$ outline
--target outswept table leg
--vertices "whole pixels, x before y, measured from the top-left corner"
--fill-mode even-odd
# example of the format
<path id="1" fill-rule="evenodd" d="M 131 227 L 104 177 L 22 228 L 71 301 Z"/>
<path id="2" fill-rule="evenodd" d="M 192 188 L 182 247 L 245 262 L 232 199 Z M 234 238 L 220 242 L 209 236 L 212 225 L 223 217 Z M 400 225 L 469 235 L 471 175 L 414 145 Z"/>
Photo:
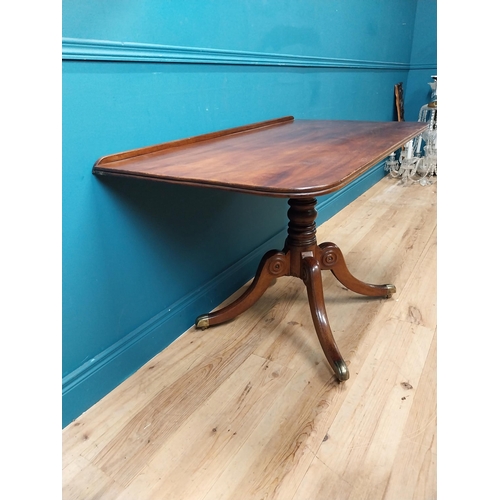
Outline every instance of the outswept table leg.
<path id="1" fill-rule="evenodd" d="M 321 274 L 321 268 L 319 263 L 313 256 L 305 256 L 302 261 L 302 278 L 306 286 L 311 314 L 313 321 L 321 346 L 328 361 L 340 382 L 349 379 L 349 372 L 346 364 L 343 359 L 337 346 L 330 328 L 325 306 Z"/>
<path id="2" fill-rule="evenodd" d="M 237 316 L 252 306 L 263 294 L 276 278 L 289 274 L 289 255 L 276 250 L 272 250 L 267 252 L 261 260 L 256 275 L 249 288 L 237 299 L 232 303 L 221 309 L 198 317 L 195 324 L 196 328 L 205 329 L 211 326 L 225 322 Z"/>
<path id="3" fill-rule="evenodd" d="M 321 269 L 325 270 L 329 269 L 338 280 L 341 283 L 347 288 L 357 293 L 368 296 L 390 298 L 396 291 L 396 287 L 391 284 L 376 285 L 363 282 L 354 277 L 350 272 L 346 264 L 345 260 L 341 251 L 336 244 L 330 242 L 326 242 L 319 245 L 321 252 Z"/>

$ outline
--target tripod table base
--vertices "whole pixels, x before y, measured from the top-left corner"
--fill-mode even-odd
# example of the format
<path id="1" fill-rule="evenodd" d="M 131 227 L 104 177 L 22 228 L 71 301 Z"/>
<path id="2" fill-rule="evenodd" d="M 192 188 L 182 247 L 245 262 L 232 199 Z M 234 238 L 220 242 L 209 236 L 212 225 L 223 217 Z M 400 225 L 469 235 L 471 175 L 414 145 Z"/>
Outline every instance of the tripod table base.
<path id="1" fill-rule="evenodd" d="M 363 282 L 354 277 L 348 269 L 341 251 L 336 244 L 328 242 L 318 245 L 316 239 L 316 228 L 315 221 L 317 213 L 315 209 L 316 198 L 290 198 L 288 202 L 290 206 L 288 213 L 288 234 L 283 251 L 271 250 L 263 256 L 251 285 L 240 297 L 226 307 L 198 317 L 195 324 L 196 328 L 203 329 L 231 320 L 252 306 L 263 294 L 276 278 L 284 276 L 294 276 L 299 278 L 305 283 L 312 318 L 320 344 L 329 363 L 339 381 L 346 381 L 349 377 L 349 371 L 333 337 L 326 312 L 321 274 L 321 270 L 329 270 L 346 288 L 357 293 L 368 296 L 390 298 L 396 291 L 396 287 L 390 284 L 376 285 Z"/>

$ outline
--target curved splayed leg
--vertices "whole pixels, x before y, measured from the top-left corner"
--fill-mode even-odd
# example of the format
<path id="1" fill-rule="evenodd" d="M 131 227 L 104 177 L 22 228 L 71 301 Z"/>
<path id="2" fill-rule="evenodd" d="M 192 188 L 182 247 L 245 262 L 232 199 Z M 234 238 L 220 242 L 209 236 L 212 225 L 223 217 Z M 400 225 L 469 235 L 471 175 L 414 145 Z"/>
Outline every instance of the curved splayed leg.
<path id="1" fill-rule="evenodd" d="M 303 258 L 302 263 L 302 278 L 306 286 L 310 308 L 316 332 L 325 355 L 340 382 L 349 379 L 349 372 L 347 366 L 342 357 L 337 346 L 331 331 L 326 312 L 323 291 L 320 266 L 317 260 L 313 257 L 308 256 Z"/>
<path id="2" fill-rule="evenodd" d="M 242 313 L 254 304 L 263 294 L 276 278 L 286 275 L 289 271 L 289 257 L 285 253 L 275 250 L 271 250 L 265 254 L 260 263 L 255 277 L 250 286 L 240 297 L 226 307 L 198 317 L 195 324 L 196 328 L 204 329 L 230 320 Z"/>
<path id="3" fill-rule="evenodd" d="M 340 283 L 350 290 L 363 295 L 375 297 L 383 297 L 390 298 L 396 291 L 396 287 L 391 284 L 376 285 L 363 282 L 354 277 L 348 269 L 342 253 L 338 246 L 333 243 L 328 242 L 320 244 L 321 254 L 321 269 L 326 270 L 330 270 Z"/>

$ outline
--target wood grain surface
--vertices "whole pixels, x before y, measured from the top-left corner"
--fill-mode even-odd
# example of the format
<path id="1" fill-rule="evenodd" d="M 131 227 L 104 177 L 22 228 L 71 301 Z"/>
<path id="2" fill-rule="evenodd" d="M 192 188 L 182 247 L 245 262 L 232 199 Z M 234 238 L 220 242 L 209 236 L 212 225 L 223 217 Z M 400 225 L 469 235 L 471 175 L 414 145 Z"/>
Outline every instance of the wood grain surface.
<path id="1" fill-rule="evenodd" d="M 161 181 L 279 197 L 311 197 L 330 193 L 340 189 L 424 130 L 426 125 L 418 122 L 379 122 L 312 120 L 294 120 L 292 116 L 236 128 L 108 156 L 99 159 L 94 166 L 93 173 L 97 175 L 124 175 Z"/>

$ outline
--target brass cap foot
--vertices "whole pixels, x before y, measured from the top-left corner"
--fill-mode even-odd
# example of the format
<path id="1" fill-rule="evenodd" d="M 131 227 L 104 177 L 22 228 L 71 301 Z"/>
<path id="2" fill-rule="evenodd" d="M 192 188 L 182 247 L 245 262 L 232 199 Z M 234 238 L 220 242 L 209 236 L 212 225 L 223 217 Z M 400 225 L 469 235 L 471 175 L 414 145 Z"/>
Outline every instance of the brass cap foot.
<path id="1" fill-rule="evenodd" d="M 201 315 L 196 319 L 195 326 L 197 329 L 201 329 L 204 330 L 209 327 L 209 319 L 208 315 Z"/>
<path id="2" fill-rule="evenodd" d="M 386 288 L 387 293 L 386 298 L 388 298 L 392 297 L 392 295 L 396 293 L 396 288 L 394 285 L 390 284 L 387 284 L 383 286 Z"/>
<path id="3" fill-rule="evenodd" d="M 347 366 L 343 360 L 338 360 L 333 362 L 333 368 L 336 375 L 339 381 L 342 382 L 348 380 L 350 375 Z"/>

